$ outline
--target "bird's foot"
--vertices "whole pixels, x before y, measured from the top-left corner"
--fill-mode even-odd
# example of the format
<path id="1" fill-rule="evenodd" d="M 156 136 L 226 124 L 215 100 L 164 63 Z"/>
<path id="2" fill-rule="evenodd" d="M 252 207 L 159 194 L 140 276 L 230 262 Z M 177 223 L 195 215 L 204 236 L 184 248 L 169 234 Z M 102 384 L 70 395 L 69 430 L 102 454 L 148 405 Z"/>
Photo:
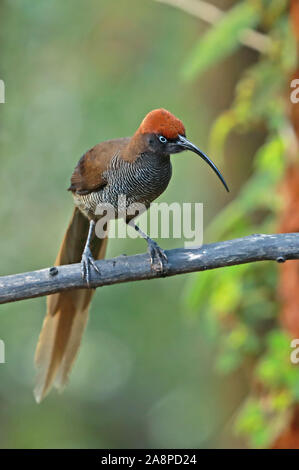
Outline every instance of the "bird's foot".
<path id="1" fill-rule="evenodd" d="M 88 286 L 90 285 L 90 281 L 91 267 L 92 266 L 97 273 L 100 274 L 100 272 L 97 266 L 93 257 L 90 249 L 89 248 L 85 248 L 83 254 L 82 253 L 81 266 L 81 271 L 82 279 L 86 281 Z"/>
<path id="2" fill-rule="evenodd" d="M 161 273 L 163 273 L 165 269 L 166 265 L 168 261 L 167 257 L 164 251 L 159 246 L 156 242 L 150 239 L 147 240 L 148 246 L 148 250 L 150 257 L 151 268 L 155 271 Z"/>

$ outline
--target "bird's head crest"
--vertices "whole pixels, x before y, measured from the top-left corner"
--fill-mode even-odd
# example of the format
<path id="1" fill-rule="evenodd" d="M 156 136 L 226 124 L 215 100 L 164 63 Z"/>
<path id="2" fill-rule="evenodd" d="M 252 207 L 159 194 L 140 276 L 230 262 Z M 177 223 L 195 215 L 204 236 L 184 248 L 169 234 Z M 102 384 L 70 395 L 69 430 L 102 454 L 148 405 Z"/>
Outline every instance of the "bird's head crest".
<path id="1" fill-rule="evenodd" d="M 185 135 L 185 128 L 182 122 L 177 118 L 173 114 L 166 110 L 161 108 L 162 109 L 156 109 L 148 113 L 143 120 L 139 128 L 139 132 L 142 134 L 153 133 L 157 134 L 162 135 L 168 139 L 176 139 L 180 135 Z"/>

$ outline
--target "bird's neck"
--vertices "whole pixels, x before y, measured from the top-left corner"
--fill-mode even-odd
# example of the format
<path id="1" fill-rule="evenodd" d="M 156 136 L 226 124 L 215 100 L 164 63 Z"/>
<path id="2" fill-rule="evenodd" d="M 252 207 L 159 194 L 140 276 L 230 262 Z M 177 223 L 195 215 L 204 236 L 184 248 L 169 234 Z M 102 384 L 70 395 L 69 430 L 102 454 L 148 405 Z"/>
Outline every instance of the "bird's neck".
<path id="1" fill-rule="evenodd" d="M 134 162 L 141 154 L 145 152 L 147 147 L 146 142 L 144 136 L 137 131 L 130 139 L 127 145 L 123 150 L 121 155 L 124 160 L 128 162 Z"/>

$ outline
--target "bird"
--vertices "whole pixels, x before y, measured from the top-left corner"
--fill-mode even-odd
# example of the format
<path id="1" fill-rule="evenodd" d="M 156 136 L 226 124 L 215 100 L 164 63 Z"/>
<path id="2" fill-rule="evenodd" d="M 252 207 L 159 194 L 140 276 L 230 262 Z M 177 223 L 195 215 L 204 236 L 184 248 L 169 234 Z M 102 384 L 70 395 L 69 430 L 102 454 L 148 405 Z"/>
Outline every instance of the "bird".
<path id="1" fill-rule="evenodd" d="M 38 404 L 45 397 L 54 385 L 61 392 L 66 385 L 79 348 L 88 317 L 89 306 L 94 292 L 90 285 L 91 275 L 100 276 L 100 266 L 94 261 L 105 258 L 108 236 L 108 229 L 100 239 L 95 232 L 95 226 L 101 215 L 97 215 L 97 206 L 102 203 L 111 204 L 115 209 L 115 217 L 118 217 L 118 200 L 121 195 L 126 197 L 126 207 L 132 204 L 141 203 L 148 209 L 151 203 L 165 191 L 171 178 L 172 170 L 170 155 L 188 150 L 200 156 L 215 172 L 228 192 L 228 187 L 219 170 L 206 154 L 186 138 L 185 128 L 181 120 L 165 109 L 161 108 L 149 111 L 132 137 L 120 138 L 99 143 L 89 150 L 81 157 L 72 174 L 69 189 L 73 197 L 74 205 L 73 214 L 55 262 L 55 266 L 76 263 L 81 263 L 81 273 L 87 288 L 65 291 L 47 296 L 47 311 L 39 337 L 35 354 L 35 363 L 37 371 L 34 395 Z M 147 243 L 151 268 L 161 272 L 167 268 L 167 257 L 163 249 L 134 223 L 134 215 L 126 217 L 126 222 L 131 224 Z"/>

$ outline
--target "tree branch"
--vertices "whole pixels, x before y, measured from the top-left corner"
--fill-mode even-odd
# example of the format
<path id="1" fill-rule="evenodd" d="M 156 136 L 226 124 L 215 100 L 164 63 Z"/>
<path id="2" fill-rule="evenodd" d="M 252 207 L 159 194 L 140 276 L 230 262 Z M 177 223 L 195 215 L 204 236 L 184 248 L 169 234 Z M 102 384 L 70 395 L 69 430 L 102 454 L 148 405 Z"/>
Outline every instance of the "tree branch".
<path id="1" fill-rule="evenodd" d="M 156 0 L 157 2 L 167 4 L 180 9 L 196 17 L 209 24 L 214 25 L 225 15 L 225 12 L 214 5 L 202 0 Z M 255 30 L 251 29 L 245 29 L 243 34 L 240 38 L 240 43 L 247 47 L 262 53 L 266 53 L 269 49 L 272 40 L 266 35 Z"/>
<path id="2" fill-rule="evenodd" d="M 269 235 L 257 234 L 242 238 L 206 245 L 199 248 L 185 249 L 177 249 L 166 251 L 168 262 L 167 270 L 162 275 L 151 269 L 148 254 L 142 254 L 131 256 L 122 256 L 112 259 L 96 261 L 101 273 L 100 277 L 92 271 L 91 286 L 96 287 L 118 283 L 149 279 L 212 269 L 264 260 L 273 260 L 279 262 L 290 260 L 299 259 L 299 233 Z M 81 277 L 80 264 L 72 264 L 25 273 L 0 277 L 0 303 L 4 303 L 47 295 L 72 289 L 87 287 Z"/>

